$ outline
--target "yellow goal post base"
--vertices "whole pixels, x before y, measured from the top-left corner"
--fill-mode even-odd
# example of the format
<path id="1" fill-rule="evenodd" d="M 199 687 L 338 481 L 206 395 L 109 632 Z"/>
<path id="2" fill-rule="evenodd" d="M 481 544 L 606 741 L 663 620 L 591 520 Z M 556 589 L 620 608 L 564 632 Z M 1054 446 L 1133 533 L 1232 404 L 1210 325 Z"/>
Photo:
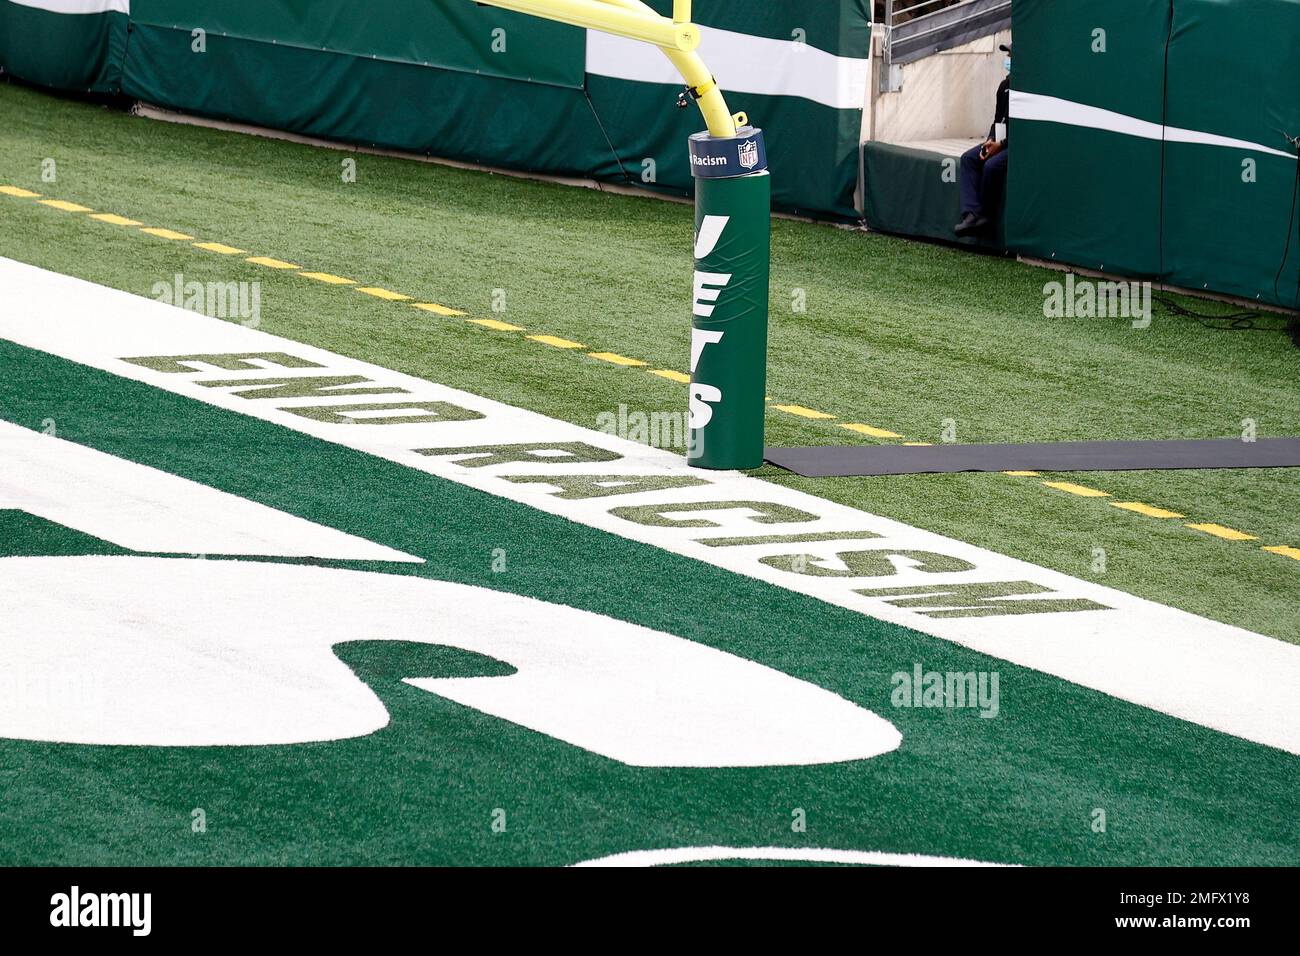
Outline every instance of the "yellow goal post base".
<path id="1" fill-rule="evenodd" d="M 475 0 L 480 3 L 649 43 L 659 47 L 681 74 L 704 117 L 709 133 L 716 137 L 734 137 L 747 118 L 742 114 L 731 114 L 713 77 L 696 51 L 700 42 L 700 30 L 691 20 L 691 0 L 674 0 L 672 17 L 663 17 L 640 0 Z"/>

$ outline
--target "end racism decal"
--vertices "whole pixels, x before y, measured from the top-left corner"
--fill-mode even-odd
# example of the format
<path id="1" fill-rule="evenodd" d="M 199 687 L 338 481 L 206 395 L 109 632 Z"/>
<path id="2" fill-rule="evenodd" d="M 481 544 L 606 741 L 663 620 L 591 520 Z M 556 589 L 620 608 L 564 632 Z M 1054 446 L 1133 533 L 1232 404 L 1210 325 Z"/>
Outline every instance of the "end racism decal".
<path id="1" fill-rule="evenodd" d="M 929 634 L 1196 723 L 1297 754 L 1300 748 L 1300 648 L 740 473 L 695 471 L 675 454 L 264 333 L 1 258 L 0 282 L 9 304 L 0 318 L 0 337 L 209 404 L 262 419 L 588 525 Z"/>

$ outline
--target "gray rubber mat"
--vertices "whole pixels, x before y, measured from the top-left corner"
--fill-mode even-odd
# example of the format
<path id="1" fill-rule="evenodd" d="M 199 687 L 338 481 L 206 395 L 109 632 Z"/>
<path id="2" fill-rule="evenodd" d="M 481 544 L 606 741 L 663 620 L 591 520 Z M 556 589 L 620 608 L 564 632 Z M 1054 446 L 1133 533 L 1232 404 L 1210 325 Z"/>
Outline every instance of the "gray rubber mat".
<path id="1" fill-rule="evenodd" d="M 765 449 L 767 462 L 808 477 L 892 475 L 934 473 L 1025 471 L 1067 472 L 1184 469 L 1220 469 L 1300 466 L 1300 438 L 1272 438 L 1246 442 L 1239 439 L 1123 441 L 1091 441 L 1025 444 L 860 445 Z"/>

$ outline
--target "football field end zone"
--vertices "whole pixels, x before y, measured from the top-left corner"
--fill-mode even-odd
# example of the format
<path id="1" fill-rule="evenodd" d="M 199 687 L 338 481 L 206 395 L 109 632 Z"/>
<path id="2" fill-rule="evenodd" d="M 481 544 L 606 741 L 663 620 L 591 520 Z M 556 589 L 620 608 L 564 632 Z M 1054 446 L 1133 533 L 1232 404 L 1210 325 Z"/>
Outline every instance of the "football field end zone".
<path id="1" fill-rule="evenodd" d="M 158 470 L 0 420 L 0 510 L 19 510 L 117 546 L 142 553 L 222 555 L 418 563 L 423 560 Z"/>
<path id="2" fill-rule="evenodd" d="M 446 579 L 583 608 L 718 647 L 827 688 L 899 724 L 904 749 L 872 759 L 810 767 L 645 772 L 600 759 L 423 692 L 392 697 L 391 679 L 419 673 L 472 677 L 455 659 L 438 663 L 381 640 L 335 645 L 335 652 L 391 711 L 391 725 L 374 735 L 322 745 L 253 747 L 101 748 L 0 739 L 0 763 L 16 773 L 9 791 L 11 813 L 0 819 L 0 854 L 31 846 L 64 846 L 60 859 L 117 863 L 295 861 L 408 861 L 572 863 L 620 851 L 681 845 L 684 831 L 700 846 L 748 847 L 772 842 L 1028 864 L 1293 863 L 1294 756 L 1203 728 L 883 622 L 301 433 L 0 340 L 0 417 L 22 423 L 53 416 L 76 442 L 423 556 L 425 564 L 404 566 L 406 577 Z M 1001 670 L 1003 707 L 998 718 L 891 707 L 889 672 L 918 662 L 949 671 Z M 543 830 L 474 840 L 488 829 L 464 823 L 475 807 L 511 806 L 513 822 L 531 817 Z M 804 836 L 781 839 L 763 821 L 781 805 L 805 807 L 817 824 Z M 16 539 L 0 533 L 0 553 L 101 554 L 74 540 L 55 550 L 26 537 L 20 523 Z M 196 843 L 185 815 L 194 804 L 224 807 L 219 839 Z M 1100 797 L 1113 821 L 1109 838 L 1090 831 L 1085 813 Z M 500 546 L 511 558 L 507 574 L 491 573 L 487 549 Z M 411 825 L 394 833 L 395 818 L 372 808 L 398 805 Z M 250 857 L 239 841 L 248 826 L 264 850 Z M 351 806 L 346 830 L 326 807 Z M 111 852 L 114 841 L 129 835 L 132 855 Z M 266 828 L 267 811 L 287 821 L 283 830 Z M 171 564 L 205 568 L 202 561 L 171 559 Z M 486 676 L 507 673 L 489 663 Z"/>
<path id="3" fill-rule="evenodd" d="M 49 416 L 76 442 L 424 557 L 425 564 L 366 569 L 475 584 L 595 611 L 725 649 L 829 689 L 898 723 L 904 746 L 892 755 L 819 767 L 645 771 L 605 760 L 455 704 L 392 679 L 422 673 L 467 677 L 483 673 L 473 661 L 428 658 L 382 641 L 337 645 L 334 652 L 384 701 L 392 723 L 374 735 L 324 744 L 256 747 L 104 748 L 0 739 L 0 761 L 13 771 L 9 814 L 0 820 L 0 854 L 13 862 L 266 864 L 379 863 L 568 864 L 628 851 L 682 846 L 828 848 L 1034 865 L 1293 865 L 1294 756 L 1185 722 L 902 628 L 349 448 L 0 339 L 0 417 L 31 427 Z M 889 671 L 917 662 L 943 670 L 1001 670 L 1004 707 L 995 721 L 967 712 L 891 707 Z M 209 837 L 192 836 L 188 813 L 198 803 L 209 812 Z M 489 833 L 488 808 L 509 807 L 510 833 Z M 487 550 L 499 545 L 510 555 L 508 574 L 492 574 Z M 1103 805 L 1112 825 L 1104 836 L 1089 828 L 1089 810 Z M 789 807 L 808 808 L 808 833 L 790 833 Z M 55 553 L 21 535 L 15 554 Z M 103 553 L 73 542 L 57 554 Z"/>
<path id="4" fill-rule="evenodd" d="M 0 284 L 13 304 L 0 319 L 0 334 L 17 343 L 346 446 L 910 628 L 1190 721 L 1293 753 L 1300 752 L 1300 709 L 1290 692 L 1300 678 L 1300 648 L 739 474 L 703 475 L 688 471 L 677 456 L 255 331 L 7 260 L 0 260 Z M 364 424 L 348 418 L 349 406 L 396 402 L 419 407 L 438 401 L 472 416 L 414 423 Z M 497 462 L 484 445 L 548 443 L 571 447 L 556 460 L 530 454 Z M 313 387 L 297 397 L 289 379 L 342 375 L 338 398 Z M 1024 585 L 953 602 L 953 587 L 1013 583 Z M 616 475 L 632 481 L 633 492 L 608 487 Z M 1033 601 L 1049 601 L 1036 613 L 1023 613 Z M 214 363 L 174 358 L 202 354 Z M 274 356 L 246 361 L 238 355 Z"/>

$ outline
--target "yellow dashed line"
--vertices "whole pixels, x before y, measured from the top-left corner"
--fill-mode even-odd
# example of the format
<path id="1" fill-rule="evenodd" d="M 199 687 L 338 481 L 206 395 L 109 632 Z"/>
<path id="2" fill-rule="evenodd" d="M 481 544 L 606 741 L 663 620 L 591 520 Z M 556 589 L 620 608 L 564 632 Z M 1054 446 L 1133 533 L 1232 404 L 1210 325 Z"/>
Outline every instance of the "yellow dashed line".
<path id="1" fill-rule="evenodd" d="M 490 329 L 500 331 L 524 331 L 523 327 L 493 319 L 469 319 L 468 322 Z"/>
<path id="2" fill-rule="evenodd" d="M 358 287 L 356 291 L 381 299 L 388 301 L 408 301 L 412 298 L 407 295 L 380 287 Z"/>
<path id="3" fill-rule="evenodd" d="M 227 255 L 242 254 L 248 251 L 216 242 L 194 242 L 193 246 L 200 249 Z"/>
<path id="4" fill-rule="evenodd" d="M 67 201 L 51 199 L 40 199 L 38 203 L 63 211 L 80 213 L 93 211 L 88 207 Z"/>
<path id="5" fill-rule="evenodd" d="M 446 316 L 452 317 L 465 316 L 465 312 L 447 307 L 436 303 L 412 303 L 413 307 L 436 314 Z"/>
<path id="6" fill-rule="evenodd" d="M 627 357 L 609 352 L 595 352 L 588 353 L 590 357 L 617 365 L 628 367 L 633 367 L 644 366 L 648 364 L 644 361 Z"/>
<path id="7" fill-rule="evenodd" d="M 1083 497 L 1109 497 L 1109 493 L 1088 487 L 1069 482 L 1058 482 L 1051 481 L 1042 483 L 1046 486 Z"/>
<path id="8" fill-rule="evenodd" d="M 890 439 L 897 439 L 905 437 L 897 433 L 891 431 L 866 424 L 858 423 L 846 423 L 838 425 L 841 428 L 872 437 Z"/>
<path id="9" fill-rule="evenodd" d="M 1111 506 L 1121 509 L 1138 513 L 1149 517 L 1167 519 L 1182 518 L 1186 515 L 1138 502 L 1108 502 Z"/>
<path id="10" fill-rule="evenodd" d="M 565 339 L 549 335 L 531 335 L 526 338 L 561 349 L 576 349 L 585 348 L 586 346 L 580 343 Z"/>
<path id="11" fill-rule="evenodd" d="M 356 280 L 351 279 L 327 273 L 319 272 L 308 272 L 304 271 L 299 273 L 301 276 L 328 284 L 335 285 L 350 285 L 355 284 Z"/>
<path id="12" fill-rule="evenodd" d="M 141 232 L 158 237 L 170 240 L 194 240 L 193 236 L 187 234 L 164 228 L 156 227 L 140 228 Z"/>
<path id="13" fill-rule="evenodd" d="M 817 420 L 834 419 L 836 416 L 798 405 L 774 405 L 773 407 L 786 413 L 800 417 Z"/>
<path id="14" fill-rule="evenodd" d="M 1259 540 L 1256 536 L 1251 535 L 1214 523 L 1190 523 L 1185 526 L 1226 540 L 1234 541 Z"/>
<path id="15" fill-rule="evenodd" d="M 141 226 L 140 222 L 129 218 L 109 213 L 98 213 L 90 216 L 89 218 L 115 225 L 122 226 Z"/>
<path id="16" fill-rule="evenodd" d="M 903 444 L 906 446 L 919 447 L 927 447 L 932 446 L 933 443 L 925 442 L 904 442 Z"/>
<path id="17" fill-rule="evenodd" d="M 288 269 L 297 270 L 301 268 L 300 266 L 280 260 L 263 256 L 248 257 L 245 261 L 255 264 L 277 269 Z"/>
<path id="18" fill-rule="evenodd" d="M 16 186 L 0 186 L 0 194 L 21 198 L 37 199 L 41 204 L 67 212 L 92 213 L 91 218 L 118 226 L 140 226 L 138 221 L 110 213 L 94 213 L 92 208 L 65 200 L 41 199 L 39 193 Z M 1232 541 L 1255 541 L 1257 537 L 1219 524 L 1206 522 L 1185 524 L 1187 528 Z M 1138 502 L 1112 502 L 1113 507 L 1155 518 L 1170 519 L 1186 517 L 1179 513 Z M 1044 481 L 1044 486 L 1086 498 L 1111 497 L 1107 492 L 1065 481 Z M 905 437 L 890 430 L 862 423 L 842 423 L 838 427 L 873 438 L 900 439 Z M 787 414 L 813 420 L 833 420 L 835 415 L 796 404 L 773 405 Z M 646 362 L 610 352 L 591 352 L 590 357 L 625 367 L 644 367 Z M 526 338 L 560 349 L 586 349 L 581 343 L 551 335 L 538 334 Z M 408 302 L 412 297 L 380 287 L 356 287 L 356 291 L 388 301 Z M 355 286 L 355 280 L 323 272 L 299 271 L 302 276 L 330 285 Z M 252 256 L 244 261 L 276 269 L 301 270 L 299 265 L 265 256 Z M 141 227 L 140 232 L 171 240 L 193 240 L 194 236 L 161 227 Z M 193 242 L 194 247 L 226 255 L 242 254 L 247 251 L 217 242 Z M 468 319 L 471 323 L 497 331 L 525 331 L 522 327 L 494 319 Z M 465 316 L 464 312 L 434 303 L 412 303 L 414 307 L 442 316 Z M 690 383 L 689 375 L 669 369 L 649 369 L 650 374 L 679 383 Z M 1264 551 L 1300 561 L 1300 548 L 1278 545 L 1262 547 Z M 1037 471 L 1004 471 L 1009 477 L 1041 477 Z M 931 446 L 929 442 L 902 442 L 908 446 L 920 447 Z"/>

